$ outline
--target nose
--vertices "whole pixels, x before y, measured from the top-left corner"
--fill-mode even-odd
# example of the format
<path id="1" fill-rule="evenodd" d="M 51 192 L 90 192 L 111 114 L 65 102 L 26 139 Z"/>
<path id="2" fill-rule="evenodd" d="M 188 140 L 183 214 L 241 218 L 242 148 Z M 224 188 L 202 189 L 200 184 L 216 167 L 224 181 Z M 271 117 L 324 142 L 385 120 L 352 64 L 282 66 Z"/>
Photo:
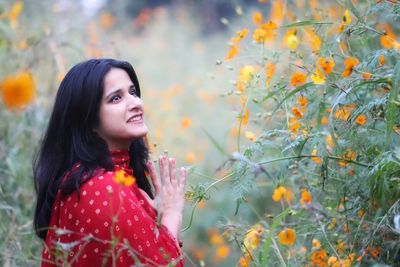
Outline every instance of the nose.
<path id="1" fill-rule="evenodd" d="M 134 95 L 129 95 L 128 98 L 127 102 L 127 106 L 128 110 L 143 109 L 143 101 L 138 96 Z"/>

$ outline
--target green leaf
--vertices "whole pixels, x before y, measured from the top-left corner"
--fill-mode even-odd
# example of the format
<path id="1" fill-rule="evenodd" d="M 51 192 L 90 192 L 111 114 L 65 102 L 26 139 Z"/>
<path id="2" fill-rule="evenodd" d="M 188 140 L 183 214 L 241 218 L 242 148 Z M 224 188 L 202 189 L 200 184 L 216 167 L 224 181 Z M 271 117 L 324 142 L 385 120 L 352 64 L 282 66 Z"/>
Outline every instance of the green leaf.
<path id="1" fill-rule="evenodd" d="M 272 114 L 274 114 L 280 107 L 285 101 L 286 100 L 291 97 L 297 93 L 302 91 L 306 89 L 311 86 L 314 86 L 314 84 L 315 83 L 311 82 L 298 87 L 297 88 L 293 90 L 289 93 L 278 103 L 277 107 L 273 110 Z"/>
<path id="2" fill-rule="evenodd" d="M 293 23 L 280 26 L 280 28 L 290 28 L 301 27 L 313 25 L 330 24 L 334 24 L 331 22 L 320 22 L 313 20 L 305 20 L 307 21 L 302 21 Z"/>
<path id="3" fill-rule="evenodd" d="M 388 104 L 387 118 L 386 139 L 386 145 L 388 148 L 390 140 L 390 139 L 393 129 L 396 111 L 397 108 L 395 102 L 396 104 L 396 99 L 399 93 L 400 83 L 400 62 L 399 60 L 395 66 L 393 74 L 393 86 L 390 92 Z"/>

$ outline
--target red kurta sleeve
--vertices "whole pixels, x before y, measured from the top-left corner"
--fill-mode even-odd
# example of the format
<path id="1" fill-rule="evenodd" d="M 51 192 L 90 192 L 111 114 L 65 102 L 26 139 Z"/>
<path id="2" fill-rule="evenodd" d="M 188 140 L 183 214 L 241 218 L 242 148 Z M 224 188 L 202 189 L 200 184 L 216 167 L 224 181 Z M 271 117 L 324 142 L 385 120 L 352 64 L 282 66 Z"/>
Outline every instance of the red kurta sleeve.
<path id="1" fill-rule="evenodd" d="M 73 266 L 129 266 L 140 263 L 150 266 L 161 266 L 171 264 L 175 266 L 183 266 L 183 257 L 176 240 L 170 233 L 167 228 L 157 223 L 157 214 L 140 192 L 136 184 L 129 187 L 118 184 L 113 179 L 115 172 L 108 172 L 100 171 L 80 188 L 80 200 L 75 192 L 62 200 L 58 195 L 53 208 L 50 227 L 60 228 L 57 235 L 55 230 L 49 230 L 46 240 L 46 247 L 43 252 L 43 266 L 55 266 L 54 263 L 49 263 L 45 261 L 53 262 L 57 260 L 61 263 L 63 257 Z M 63 246 L 58 257 L 54 255 L 54 240 Z"/>

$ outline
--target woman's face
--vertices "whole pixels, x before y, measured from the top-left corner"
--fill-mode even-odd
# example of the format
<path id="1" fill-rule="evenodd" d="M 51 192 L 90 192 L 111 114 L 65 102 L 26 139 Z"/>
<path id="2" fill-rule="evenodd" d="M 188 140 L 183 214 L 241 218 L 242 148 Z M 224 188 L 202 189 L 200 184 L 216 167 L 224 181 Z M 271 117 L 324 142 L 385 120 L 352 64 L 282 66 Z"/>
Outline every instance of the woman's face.
<path id="1" fill-rule="evenodd" d="M 136 95 L 136 90 L 127 72 L 122 69 L 117 68 L 113 68 L 104 76 L 104 89 L 99 112 L 99 125 L 95 129 L 99 136 L 105 140 L 110 150 L 124 149 L 128 149 L 131 143 L 135 139 L 140 138 L 146 135 L 148 131 L 144 121 L 143 101 Z"/>

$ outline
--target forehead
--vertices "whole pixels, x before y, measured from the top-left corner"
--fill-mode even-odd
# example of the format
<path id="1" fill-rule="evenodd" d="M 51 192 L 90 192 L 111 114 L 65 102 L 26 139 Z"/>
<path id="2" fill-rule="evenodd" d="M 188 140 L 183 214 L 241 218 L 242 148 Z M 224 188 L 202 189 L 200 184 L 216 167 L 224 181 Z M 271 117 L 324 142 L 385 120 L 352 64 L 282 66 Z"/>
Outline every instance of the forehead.
<path id="1" fill-rule="evenodd" d="M 130 78 L 128 74 L 125 70 L 118 68 L 113 68 L 105 75 L 104 80 L 104 92 L 106 93 L 113 90 L 122 89 L 126 87 L 130 87 L 133 83 Z"/>

